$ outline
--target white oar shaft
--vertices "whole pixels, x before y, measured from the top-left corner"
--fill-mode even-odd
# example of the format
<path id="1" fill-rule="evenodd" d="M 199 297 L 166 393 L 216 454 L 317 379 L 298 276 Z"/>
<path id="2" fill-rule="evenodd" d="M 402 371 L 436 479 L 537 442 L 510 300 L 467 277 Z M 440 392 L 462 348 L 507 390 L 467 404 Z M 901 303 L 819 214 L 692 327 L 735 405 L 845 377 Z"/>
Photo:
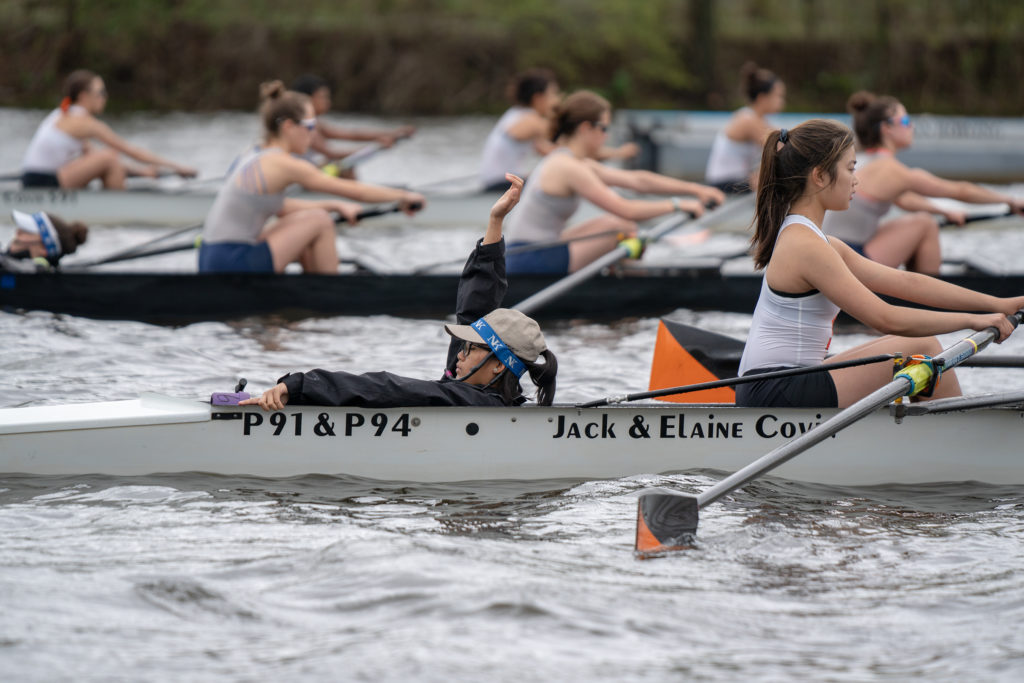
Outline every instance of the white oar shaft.
<path id="1" fill-rule="evenodd" d="M 911 388 L 911 379 L 901 376 L 843 410 L 798 438 L 780 446 L 697 496 L 698 507 L 702 508 L 737 488 L 779 466 L 893 400 L 908 393 Z M 998 336 L 998 330 L 993 327 L 976 333 L 946 349 L 932 360 L 939 365 L 945 370 L 952 368 L 984 348 Z M 1017 320 L 1022 315 L 1018 311 Z"/>

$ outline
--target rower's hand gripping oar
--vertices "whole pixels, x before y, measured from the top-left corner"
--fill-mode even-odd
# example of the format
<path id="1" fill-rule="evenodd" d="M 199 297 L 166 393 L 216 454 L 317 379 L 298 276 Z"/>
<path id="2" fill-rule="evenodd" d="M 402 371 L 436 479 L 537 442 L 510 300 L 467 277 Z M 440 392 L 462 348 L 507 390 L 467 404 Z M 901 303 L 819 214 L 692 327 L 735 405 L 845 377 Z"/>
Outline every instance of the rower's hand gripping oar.
<path id="1" fill-rule="evenodd" d="M 635 550 L 640 557 L 654 556 L 673 550 L 685 549 L 693 545 L 699 519 L 699 510 L 752 480 L 765 474 L 898 398 L 915 395 L 930 387 L 940 372 L 955 367 L 998 339 L 999 329 L 989 327 L 947 348 L 929 362 L 906 366 L 898 371 L 891 382 L 853 404 L 799 437 L 780 446 L 696 496 L 661 489 L 640 495 L 638 503 Z M 1024 309 L 1007 318 L 1015 329 L 1024 318 Z"/>
<path id="2" fill-rule="evenodd" d="M 644 246 L 655 242 L 694 217 L 691 213 L 681 212 L 662 221 L 651 229 L 641 238 L 626 240 L 613 250 L 598 259 L 527 298 L 511 308 L 530 314 L 564 293 L 597 274 L 606 267 L 610 266 L 627 257 L 638 258 Z M 716 220 L 723 209 L 719 208 L 705 214 L 693 224 L 694 230 Z"/>

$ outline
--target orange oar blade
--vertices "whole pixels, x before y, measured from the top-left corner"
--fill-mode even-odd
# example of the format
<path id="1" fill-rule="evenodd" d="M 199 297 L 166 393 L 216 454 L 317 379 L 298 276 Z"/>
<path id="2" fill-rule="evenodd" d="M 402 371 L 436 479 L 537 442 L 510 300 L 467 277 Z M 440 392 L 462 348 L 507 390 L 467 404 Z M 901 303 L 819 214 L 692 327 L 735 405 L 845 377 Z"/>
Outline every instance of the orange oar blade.
<path id="1" fill-rule="evenodd" d="M 639 498 L 636 530 L 635 551 L 638 557 L 645 558 L 663 555 L 668 552 L 693 548 L 699 516 L 697 498 L 664 489 L 656 489 L 643 494 Z"/>
<path id="2" fill-rule="evenodd" d="M 659 321 L 656 343 L 649 384 L 649 391 L 672 387 L 714 381 L 720 379 L 689 351 L 683 346 L 664 321 Z M 735 403 L 735 390 L 728 387 L 660 397 L 656 400 L 680 403 Z"/>

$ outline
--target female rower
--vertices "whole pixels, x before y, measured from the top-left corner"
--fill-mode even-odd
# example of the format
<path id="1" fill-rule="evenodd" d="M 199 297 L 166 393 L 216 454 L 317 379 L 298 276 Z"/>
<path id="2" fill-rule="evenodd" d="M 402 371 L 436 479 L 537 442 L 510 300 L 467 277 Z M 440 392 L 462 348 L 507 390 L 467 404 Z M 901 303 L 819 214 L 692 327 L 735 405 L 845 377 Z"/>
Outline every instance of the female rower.
<path id="1" fill-rule="evenodd" d="M 967 182 L 944 180 L 922 169 L 907 167 L 895 158 L 895 153 L 910 146 L 914 135 L 913 123 L 904 106 L 892 96 L 878 96 L 862 91 L 851 96 L 848 105 L 862 152 L 858 157 L 858 175 L 861 186 L 848 211 L 827 215 L 822 229 L 826 234 L 836 236 L 874 261 L 895 267 L 905 265 L 908 270 L 937 275 L 942 264 L 938 224 L 931 214 L 942 214 L 952 223 L 963 224 L 965 219 L 963 212 L 939 208 L 924 197 L 947 197 L 970 203 L 1008 203 L 1013 211 L 1024 214 L 1024 202 Z M 894 204 L 911 213 L 887 220 L 882 219 Z"/>
<path id="2" fill-rule="evenodd" d="M 837 237 L 826 237 L 819 228 L 827 211 L 845 211 L 857 185 L 852 131 L 834 121 L 812 120 L 793 129 L 771 132 L 764 145 L 756 203 L 756 230 L 752 242 L 756 267 L 765 269 L 764 280 L 740 366 L 740 374 L 759 374 L 780 368 L 821 365 L 829 346 L 835 317 L 841 309 L 868 326 L 890 334 L 831 357 L 834 362 L 887 353 L 936 355 L 942 348 L 932 335 L 970 328 L 976 330 L 997 327 L 1000 342 L 1013 331 L 1006 317 L 1024 306 L 1024 297 L 998 299 L 919 274 L 891 268 L 865 258 Z M 736 404 L 744 406 L 799 407 L 846 407 L 892 380 L 892 364 L 881 363 L 755 382 L 737 387 Z M 991 311 L 985 314 L 933 311 L 890 305 L 874 293 L 893 296 L 930 307 L 951 310 Z M 934 398 L 959 395 L 960 388 L 954 371 L 946 371 L 934 391 Z"/>
<path id="3" fill-rule="evenodd" d="M 292 90 L 308 95 L 312 103 L 316 120 L 316 128 L 313 134 L 307 158 L 312 154 L 321 155 L 325 164 L 340 160 L 351 154 L 354 150 L 343 151 L 333 150 L 328 144 L 328 139 L 335 139 L 376 143 L 382 148 L 390 148 L 398 140 L 410 137 L 415 133 L 416 128 L 408 125 L 386 130 L 375 130 L 351 128 L 344 128 L 326 123 L 322 117 L 330 110 L 332 102 L 330 84 L 323 78 L 317 75 L 307 74 L 296 79 L 292 85 Z M 350 168 L 342 177 L 354 177 L 354 173 Z"/>
<path id="4" fill-rule="evenodd" d="M 365 202 L 397 201 L 405 212 L 411 214 L 424 205 L 423 195 L 325 175 L 300 156 L 307 151 L 316 124 L 309 96 L 285 89 L 280 80 L 261 86 L 264 101 L 261 110 L 265 136 L 264 144 L 238 161 L 219 192 L 205 220 L 199 257 L 199 272 L 282 272 L 289 263 L 299 261 L 307 273 L 333 274 L 337 272 L 338 261 L 334 220 L 328 212 L 335 211 L 355 224 L 360 205 L 340 200 L 311 201 L 285 197 L 285 189 L 295 183 L 310 191 L 339 195 Z M 267 226 L 268 220 L 275 215 L 278 219 Z"/>
<path id="5" fill-rule="evenodd" d="M 86 226 L 80 222 L 68 223 L 56 216 L 42 212 L 30 214 L 15 210 L 11 214 L 16 228 L 14 237 L 0 256 L 0 271 L 30 272 L 38 269 L 37 264 L 41 263 L 44 268 L 55 267 L 63 256 L 75 252 L 79 246 L 86 241 L 88 231 Z"/>
<path id="6" fill-rule="evenodd" d="M 539 155 L 544 156 L 557 147 L 550 139 L 551 123 L 555 109 L 563 97 L 554 73 L 547 69 L 531 69 L 517 76 L 510 87 L 510 98 L 515 104 L 503 114 L 486 139 L 482 157 L 480 176 L 486 191 L 502 191 L 509 186 L 504 175 L 510 171 L 521 176 L 525 174 L 525 162 L 531 148 Z M 634 143 L 626 143 L 618 147 L 602 147 L 597 156 L 601 160 L 624 159 L 635 156 L 638 150 Z"/>
<path id="7" fill-rule="evenodd" d="M 556 389 L 557 360 L 547 346 L 537 323 L 518 311 L 498 308 L 507 288 L 504 266 L 504 242 L 502 238 L 502 221 L 518 200 L 523 181 L 509 173 L 510 188 L 492 208 L 488 228 L 467 261 L 460 280 L 457 298 L 457 325 L 445 325 L 446 332 L 451 336 L 445 374 L 440 380 L 422 380 L 381 372 L 357 374 L 319 370 L 284 375 L 274 387 L 260 396 L 241 401 L 240 405 L 258 405 L 266 410 L 282 410 L 285 404 L 342 405 L 374 407 L 425 406 L 512 406 L 525 402 L 519 378 L 527 371 L 537 390 L 537 403 L 550 406 Z"/>
<path id="8" fill-rule="evenodd" d="M 81 188 L 97 177 L 106 189 L 123 189 L 126 176 L 129 170 L 138 175 L 156 177 L 162 167 L 184 177 L 195 177 L 196 171 L 192 168 L 177 164 L 125 141 L 96 117 L 104 111 L 107 101 L 107 92 L 103 79 L 91 71 L 78 70 L 69 74 L 64 87 L 64 97 L 60 107 L 49 114 L 40 125 L 30 142 L 22 163 L 22 186 L 27 187 Z M 130 169 L 121 161 L 120 153 L 148 165 Z M 94 148 L 91 143 L 94 139 L 104 144 L 107 148 Z"/>
<path id="9" fill-rule="evenodd" d="M 575 271 L 610 251 L 625 237 L 636 236 L 636 222 L 679 211 L 686 211 L 698 216 L 702 214 L 704 202 L 721 203 L 725 197 L 721 190 L 645 171 L 614 169 L 598 163 L 597 157 L 605 142 L 611 119 L 611 108 L 606 100 L 592 92 L 582 91 L 570 96 L 556 107 L 551 138 L 557 145 L 533 172 L 525 188 L 522 204 L 510 219 L 509 238 L 511 247 L 555 241 L 559 245 L 519 253 L 508 257 L 509 273 L 546 273 L 563 274 Z M 567 222 L 578 207 L 582 197 L 609 213 L 566 229 Z M 623 198 L 613 190 L 613 185 L 642 193 L 697 195 L 698 200 L 640 200 Z"/>
<path id="10" fill-rule="evenodd" d="M 762 146 L 767 135 L 774 128 L 766 118 L 781 111 L 785 107 L 786 86 L 774 73 L 748 61 L 741 69 L 741 78 L 748 105 L 734 112 L 724 128 L 717 133 L 712 145 L 705 173 L 706 182 L 728 193 L 744 193 L 755 187 Z"/>

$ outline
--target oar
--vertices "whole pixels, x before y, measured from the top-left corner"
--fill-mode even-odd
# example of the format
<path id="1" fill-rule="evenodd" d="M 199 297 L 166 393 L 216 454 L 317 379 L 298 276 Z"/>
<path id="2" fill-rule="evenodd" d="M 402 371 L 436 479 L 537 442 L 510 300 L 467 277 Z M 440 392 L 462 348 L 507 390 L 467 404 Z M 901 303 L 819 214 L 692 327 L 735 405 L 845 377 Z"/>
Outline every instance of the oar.
<path id="1" fill-rule="evenodd" d="M 525 313 L 531 313 L 586 280 L 596 275 L 605 268 L 629 256 L 637 257 L 635 244 L 623 244 L 595 261 L 534 294 L 512 308 Z M 691 214 L 684 212 L 665 219 L 640 238 L 643 243 L 650 244 L 674 230 L 693 217 Z M 709 223 L 720 218 L 723 212 L 736 205 L 727 205 L 708 212 L 694 223 L 692 227 L 695 230 L 702 229 Z"/>
<path id="2" fill-rule="evenodd" d="M 964 224 L 1008 217 L 1016 215 L 1011 207 L 1001 213 L 975 215 L 965 217 Z M 959 224 L 956 224 L 945 217 L 939 221 L 939 227 L 963 227 Z"/>
<path id="3" fill-rule="evenodd" d="M 935 371 L 928 364 L 922 363 L 903 368 L 889 383 L 853 404 L 799 437 L 774 449 L 764 456 L 696 496 L 692 496 L 663 489 L 641 495 L 638 504 L 635 551 L 642 556 L 691 547 L 694 541 L 699 519 L 699 510 L 752 480 L 765 474 L 898 398 L 915 395 L 926 388 L 932 380 Z M 999 334 L 995 327 L 989 327 L 949 347 L 933 358 L 934 365 L 942 370 L 952 369 L 991 343 Z M 1008 318 L 1016 328 L 1024 316 L 1023 309 Z"/>
<path id="4" fill-rule="evenodd" d="M 133 246 L 97 260 L 80 262 L 68 265 L 64 270 L 92 267 L 134 258 L 139 255 L 146 256 L 156 254 L 142 253 L 149 247 L 185 233 L 201 229 L 204 225 L 200 223 L 182 228 Z M 195 248 L 190 243 L 186 248 Z M 155 253 L 167 253 L 165 250 Z"/>

